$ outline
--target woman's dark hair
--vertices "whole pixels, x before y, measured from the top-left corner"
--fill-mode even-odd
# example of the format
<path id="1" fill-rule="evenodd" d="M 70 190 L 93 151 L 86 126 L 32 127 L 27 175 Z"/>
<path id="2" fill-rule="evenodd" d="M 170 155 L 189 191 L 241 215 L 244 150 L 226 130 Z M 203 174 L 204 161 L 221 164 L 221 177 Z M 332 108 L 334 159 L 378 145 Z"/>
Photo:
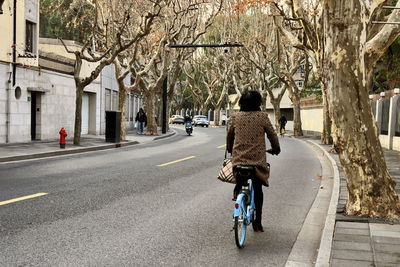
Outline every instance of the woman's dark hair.
<path id="1" fill-rule="evenodd" d="M 259 92 L 255 91 L 248 91 L 242 95 L 239 101 L 240 111 L 261 111 L 260 106 L 262 102 L 262 98 Z"/>

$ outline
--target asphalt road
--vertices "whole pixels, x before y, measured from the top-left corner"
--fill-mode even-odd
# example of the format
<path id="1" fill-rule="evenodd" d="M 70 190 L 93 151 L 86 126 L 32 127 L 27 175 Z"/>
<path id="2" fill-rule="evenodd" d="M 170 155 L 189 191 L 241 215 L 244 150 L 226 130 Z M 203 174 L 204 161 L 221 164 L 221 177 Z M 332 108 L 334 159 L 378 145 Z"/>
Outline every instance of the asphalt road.
<path id="1" fill-rule="evenodd" d="M 283 266 L 285 263 L 319 187 L 317 175 L 322 169 L 314 151 L 307 144 L 291 138 L 280 138 L 282 151 L 278 157 L 268 155 L 271 166 L 270 188 L 264 188 L 264 202 L 263 217 L 264 233 L 249 231 L 244 248 L 240 250 L 235 247 L 232 217 L 233 208 L 232 195 L 233 185 L 220 182 L 216 177 L 224 157 L 225 128 L 195 128 L 192 136 L 186 136 L 180 125 L 175 136 L 147 144 L 83 154 L 0 165 L 0 202 L 11 199 L 43 192 L 47 195 L 0 206 L 0 266 L 232 266 Z M 189 157 L 189 159 L 164 166 L 157 166 Z"/>

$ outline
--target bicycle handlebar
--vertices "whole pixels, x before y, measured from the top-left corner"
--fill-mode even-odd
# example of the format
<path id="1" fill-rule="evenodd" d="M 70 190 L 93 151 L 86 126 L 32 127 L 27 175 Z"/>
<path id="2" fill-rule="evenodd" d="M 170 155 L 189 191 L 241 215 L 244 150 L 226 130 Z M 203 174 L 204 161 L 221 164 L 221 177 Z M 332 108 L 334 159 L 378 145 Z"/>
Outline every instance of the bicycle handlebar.
<path id="1" fill-rule="evenodd" d="M 272 149 L 267 149 L 266 152 L 272 155 L 279 155 L 275 153 L 274 153 Z"/>

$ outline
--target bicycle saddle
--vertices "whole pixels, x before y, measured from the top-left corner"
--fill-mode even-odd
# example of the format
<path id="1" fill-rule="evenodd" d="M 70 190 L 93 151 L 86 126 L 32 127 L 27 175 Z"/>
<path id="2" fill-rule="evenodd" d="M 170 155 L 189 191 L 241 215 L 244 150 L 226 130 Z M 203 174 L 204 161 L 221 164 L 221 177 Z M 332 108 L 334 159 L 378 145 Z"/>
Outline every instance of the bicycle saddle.
<path id="1" fill-rule="evenodd" d="M 255 168 L 254 166 L 246 165 L 238 165 L 235 167 L 235 171 L 239 174 L 238 175 L 244 178 L 252 178 L 250 177 L 254 174 Z"/>

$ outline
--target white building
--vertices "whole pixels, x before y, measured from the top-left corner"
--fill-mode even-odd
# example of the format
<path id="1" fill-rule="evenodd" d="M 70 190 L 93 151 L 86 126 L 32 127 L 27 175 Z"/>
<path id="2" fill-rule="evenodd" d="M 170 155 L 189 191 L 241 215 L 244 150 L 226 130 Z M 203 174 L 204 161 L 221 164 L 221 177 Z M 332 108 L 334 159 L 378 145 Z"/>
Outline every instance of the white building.
<path id="1" fill-rule="evenodd" d="M 2 8 L 4 13 L 0 15 L 0 29 L 2 33 L 2 42 L 0 42 L 0 143 L 28 142 L 32 140 L 38 140 L 55 139 L 59 137 L 58 131 L 64 126 L 70 138 L 74 133 L 75 109 L 75 84 L 73 76 L 74 56 L 66 52 L 60 41 L 52 39 L 39 39 L 38 33 L 39 15 L 39 5 L 38 0 L 17 1 L 16 17 L 14 13 L 13 1 L 4 2 Z M 112 66 L 108 66 L 94 82 L 85 88 L 82 106 L 82 134 L 105 134 L 105 110 L 118 110 L 118 91 Z M 133 127 L 134 115 L 142 104 L 142 100 L 138 97 L 130 95 L 127 102 L 127 127 Z M 85 63 L 82 72 L 84 77 L 89 74 L 96 65 Z M 81 45 L 72 41 L 65 41 L 70 49 L 79 49 Z"/>
<path id="2" fill-rule="evenodd" d="M 32 104 L 42 95 L 50 90 L 42 76 L 38 75 L 40 72 L 38 61 L 38 37 L 39 7 L 38 0 L 17 1 L 15 8 L 13 1 L 6 1 L 2 3 L 3 14 L 0 15 L 0 30 L 2 34 L 2 39 L 0 43 L 0 143 L 17 142 L 24 142 L 30 140 L 32 136 L 46 134 L 32 125 L 41 124 L 44 118 L 36 114 L 42 112 L 42 108 L 46 109 L 45 105 L 41 106 L 42 102 L 37 106 Z"/>

